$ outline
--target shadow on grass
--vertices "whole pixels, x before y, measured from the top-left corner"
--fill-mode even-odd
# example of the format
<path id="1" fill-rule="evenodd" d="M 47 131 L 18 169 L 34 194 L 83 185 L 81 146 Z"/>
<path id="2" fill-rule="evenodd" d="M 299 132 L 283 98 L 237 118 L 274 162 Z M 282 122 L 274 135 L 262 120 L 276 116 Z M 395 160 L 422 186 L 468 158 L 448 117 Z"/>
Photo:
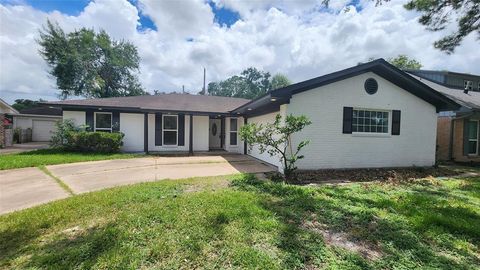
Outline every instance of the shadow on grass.
<path id="1" fill-rule="evenodd" d="M 234 185 L 241 189 L 255 192 L 266 196 L 262 207 L 273 212 L 285 225 L 278 247 L 289 255 L 286 263 L 289 267 L 303 267 L 309 264 L 322 265 L 326 256 L 323 240 L 318 231 L 326 228 L 330 231 L 345 233 L 351 241 L 367 242 L 371 246 L 381 250 L 382 257 L 372 261 L 351 252 L 334 249 L 339 260 L 343 260 L 344 266 L 353 265 L 360 268 L 382 268 L 405 267 L 409 269 L 418 268 L 453 269 L 470 269 L 480 266 L 480 257 L 474 254 L 479 250 L 480 230 L 477 226 L 480 222 L 480 216 L 475 212 L 467 208 L 455 206 L 449 203 L 450 195 L 447 190 L 432 190 L 430 186 L 423 190 L 412 191 L 410 186 L 399 186 L 403 191 L 384 191 L 375 189 L 369 190 L 369 186 L 309 188 L 277 183 L 258 181 L 252 176 L 247 176 L 243 179 L 234 181 Z M 466 242 L 476 247 L 473 251 L 458 247 L 458 242 Z M 320 225 L 317 231 L 304 226 L 306 221 L 313 221 Z M 477 187 L 474 192 L 479 193 L 480 189 Z"/>

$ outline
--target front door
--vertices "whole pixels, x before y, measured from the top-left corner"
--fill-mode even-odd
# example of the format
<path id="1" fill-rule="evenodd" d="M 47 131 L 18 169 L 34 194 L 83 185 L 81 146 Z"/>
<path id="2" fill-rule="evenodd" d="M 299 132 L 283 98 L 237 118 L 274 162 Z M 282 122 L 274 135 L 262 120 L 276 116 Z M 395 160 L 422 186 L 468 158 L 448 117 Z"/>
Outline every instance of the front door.
<path id="1" fill-rule="evenodd" d="M 219 119 L 210 119 L 209 124 L 209 148 L 212 149 L 220 149 L 221 147 L 221 120 Z"/>

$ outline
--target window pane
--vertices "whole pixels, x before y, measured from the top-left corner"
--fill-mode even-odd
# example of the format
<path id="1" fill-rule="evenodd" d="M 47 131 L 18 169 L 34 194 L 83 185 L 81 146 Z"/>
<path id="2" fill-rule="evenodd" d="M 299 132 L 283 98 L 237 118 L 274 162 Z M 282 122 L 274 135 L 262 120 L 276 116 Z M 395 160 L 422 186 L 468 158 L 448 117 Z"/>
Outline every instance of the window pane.
<path id="1" fill-rule="evenodd" d="M 468 131 L 469 131 L 468 138 L 476 140 L 478 136 L 478 122 L 476 121 L 469 121 L 468 126 L 469 124 Z"/>
<path id="2" fill-rule="evenodd" d="M 177 143 L 177 132 L 175 131 L 165 131 L 163 132 L 164 138 L 164 145 L 176 145 Z"/>
<path id="3" fill-rule="evenodd" d="M 96 128 L 111 128 L 111 114 L 98 114 L 97 112 L 96 116 L 96 120 L 95 122 Z"/>
<path id="4" fill-rule="evenodd" d="M 468 148 L 468 153 L 471 154 L 476 154 L 477 152 L 477 142 L 475 141 L 469 141 Z"/>
<path id="5" fill-rule="evenodd" d="M 352 131 L 355 132 L 380 133 L 388 133 L 388 112 L 377 111 L 359 110 L 354 110 L 353 112 L 352 127 Z"/>
<path id="6" fill-rule="evenodd" d="M 237 132 L 231 132 L 230 135 L 230 145 L 237 145 Z"/>
<path id="7" fill-rule="evenodd" d="M 166 115 L 165 117 L 164 115 L 164 119 L 163 128 L 166 129 L 177 129 L 177 116 L 170 116 Z"/>
<path id="8" fill-rule="evenodd" d="M 231 118 L 230 121 L 230 131 L 237 131 L 237 119 L 235 118 Z"/>

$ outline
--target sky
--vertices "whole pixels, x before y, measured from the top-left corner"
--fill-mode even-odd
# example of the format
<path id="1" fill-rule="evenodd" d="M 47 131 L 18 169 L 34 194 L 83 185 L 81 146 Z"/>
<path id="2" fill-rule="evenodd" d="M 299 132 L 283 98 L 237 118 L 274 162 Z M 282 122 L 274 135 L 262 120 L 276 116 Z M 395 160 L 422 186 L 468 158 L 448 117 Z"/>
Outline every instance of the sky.
<path id="1" fill-rule="evenodd" d="M 281 73 L 287 75 L 294 83 L 349 67 L 372 58 L 388 58 L 404 54 L 419 60 L 425 69 L 453 71 L 480 74 L 480 45 L 474 34 L 469 35 L 451 56 L 436 49 L 432 45 L 434 41 L 455 30 L 455 21 L 441 32 L 430 32 L 418 23 L 419 13 L 403 9 L 404 0 L 393 0 L 378 6 L 371 0 L 331 0 L 328 8 L 321 4 L 322 0 L 261 0 L 249 1 L 225 0 L 0 0 L 0 97 L 10 103 L 17 99 L 35 99 L 58 100 L 58 92 L 54 78 L 49 75 L 49 68 L 38 53 L 39 48 L 36 42 L 38 32 L 48 19 L 56 21 L 67 33 L 83 27 L 106 30 L 113 38 L 127 40 L 135 45 L 141 58 L 139 77 L 144 89 L 152 93 L 155 89 L 162 92 L 181 91 L 183 85 L 189 93 L 197 93 L 202 87 L 204 66 L 207 71 L 207 82 L 222 80 L 239 73 L 246 68 L 253 67 L 268 71 L 272 74 Z"/>

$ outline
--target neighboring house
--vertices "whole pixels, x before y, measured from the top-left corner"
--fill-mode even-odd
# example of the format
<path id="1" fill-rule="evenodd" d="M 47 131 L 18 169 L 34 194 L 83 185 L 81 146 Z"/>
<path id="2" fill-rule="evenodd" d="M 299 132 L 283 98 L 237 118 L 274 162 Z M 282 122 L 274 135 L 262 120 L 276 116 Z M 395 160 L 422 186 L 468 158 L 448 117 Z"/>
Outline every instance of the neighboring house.
<path id="1" fill-rule="evenodd" d="M 437 83 L 450 88 L 455 89 L 459 89 L 463 90 L 466 89 L 470 91 L 480 91 L 480 76 L 471 74 L 446 71 L 419 70 L 418 70 L 405 70 L 409 73 L 417 76 Z"/>
<path id="2" fill-rule="evenodd" d="M 470 82 L 463 87 L 458 84 L 444 83 L 438 80 L 432 80 L 433 71 L 428 71 L 429 76 L 425 76 L 424 71 L 409 71 L 416 78 L 447 97 L 453 100 L 462 107 L 457 110 L 442 112 L 438 115 L 437 150 L 437 156 L 438 160 L 451 160 L 461 162 L 480 162 L 480 95 L 477 82 L 480 82 L 480 76 L 476 75 L 448 72 L 437 72 L 440 74 L 444 74 L 448 77 L 451 73 L 455 75 L 455 81 L 459 82 L 468 81 L 474 82 L 472 89 Z M 452 81 L 452 78 L 445 81 Z"/>
<path id="3" fill-rule="evenodd" d="M 244 123 L 271 123 L 276 115 L 305 115 L 313 122 L 301 132 L 293 136 L 294 148 L 300 140 L 307 139 L 311 142 L 303 151 L 305 158 L 297 162 L 300 169 L 430 166 L 435 165 L 437 111 L 456 110 L 458 105 L 421 82 L 379 58 L 374 61 L 274 90 L 261 97 L 251 101 L 243 99 L 211 96 L 170 94 L 150 96 L 76 100 L 49 102 L 48 105 L 63 108 L 63 119 L 72 119 L 79 125 L 86 124 L 96 131 L 120 131 L 125 133 L 123 150 L 128 151 L 181 151 L 190 152 L 222 149 L 231 152 L 245 153 L 280 167 L 277 157 L 271 157 L 266 153 L 260 154 L 256 146 L 249 150 L 240 139 L 238 131 Z"/>
<path id="4" fill-rule="evenodd" d="M 14 114 L 19 112 L 16 110 L 2 99 L 0 97 L 0 148 L 2 148 L 6 146 L 11 146 L 12 144 L 13 133 L 12 130 L 12 125 L 13 119 L 8 115 L 10 114 Z"/>
<path id="5" fill-rule="evenodd" d="M 29 139 L 26 141 L 43 142 L 51 141 L 50 140 L 55 130 L 55 123 L 62 119 L 62 110 L 58 108 L 51 108 L 43 106 L 36 107 L 22 110 L 16 114 L 12 114 L 13 118 L 13 127 L 19 129 L 23 132 L 27 132 L 30 133 L 31 129 L 31 139 L 29 133 Z"/>

